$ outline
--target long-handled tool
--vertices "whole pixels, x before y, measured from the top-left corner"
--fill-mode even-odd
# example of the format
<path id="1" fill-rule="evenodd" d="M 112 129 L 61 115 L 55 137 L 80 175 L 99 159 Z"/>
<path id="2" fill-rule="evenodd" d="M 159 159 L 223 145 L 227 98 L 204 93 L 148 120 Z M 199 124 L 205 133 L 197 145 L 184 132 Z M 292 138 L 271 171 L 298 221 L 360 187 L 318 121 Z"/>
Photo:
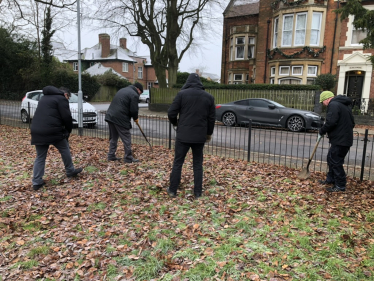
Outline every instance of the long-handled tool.
<path id="1" fill-rule="evenodd" d="M 309 170 L 309 166 L 313 158 L 319 143 L 322 137 L 323 136 L 319 135 L 313 151 L 312 154 L 311 154 L 308 162 L 306 168 L 305 168 L 298 174 L 298 178 L 302 179 L 306 179 L 308 178 L 310 174 Z"/>
<path id="2" fill-rule="evenodd" d="M 152 153 L 153 151 L 153 149 L 151 144 L 148 140 L 141 127 L 140 128 L 140 123 L 139 125 L 138 120 L 135 121 L 135 122 L 140 130 L 143 136 L 148 143 L 150 147 L 151 151 Z"/>

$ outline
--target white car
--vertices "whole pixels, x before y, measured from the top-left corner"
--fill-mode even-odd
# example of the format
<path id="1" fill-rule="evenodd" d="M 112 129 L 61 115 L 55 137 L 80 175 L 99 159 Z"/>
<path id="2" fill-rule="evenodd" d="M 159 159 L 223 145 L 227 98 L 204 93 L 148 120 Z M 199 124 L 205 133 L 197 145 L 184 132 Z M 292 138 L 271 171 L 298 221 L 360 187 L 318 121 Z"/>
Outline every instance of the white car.
<path id="1" fill-rule="evenodd" d="M 22 100 L 21 109 L 21 119 L 24 124 L 30 121 L 28 120 L 33 118 L 39 100 L 44 96 L 42 90 L 36 90 L 34 91 L 27 92 Z M 83 110 L 83 125 L 86 125 L 90 127 L 94 127 L 97 122 L 97 111 L 94 106 L 84 100 L 82 104 Z M 72 93 L 69 102 L 70 110 L 72 115 L 73 121 L 73 125 L 78 125 L 78 98 L 77 94 Z"/>
<path id="2" fill-rule="evenodd" d="M 149 103 L 150 98 L 149 97 L 149 90 L 144 90 L 142 94 L 139 97 L 139 102 L 142 102 Z"/>

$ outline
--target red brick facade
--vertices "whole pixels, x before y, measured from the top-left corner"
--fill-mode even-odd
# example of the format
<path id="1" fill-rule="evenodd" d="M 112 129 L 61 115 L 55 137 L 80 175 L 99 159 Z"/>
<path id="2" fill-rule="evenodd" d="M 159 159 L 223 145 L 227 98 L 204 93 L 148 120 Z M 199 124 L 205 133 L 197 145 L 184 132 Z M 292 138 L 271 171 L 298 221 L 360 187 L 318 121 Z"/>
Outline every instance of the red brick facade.
<path id="1" fill-rule="evenodd" d="M 331 73 L 337 76 L 338 82 L 335 92 L 339 94 L 345 94 L 359 99 L 364 98 L 374 98 L 372 67 L 365 60 L 365 55 L 373 55 L 373 50 L 363 50 L 353 33 L 352 28 L 352 19 L 340 20 L 340 16 L 333 11 L 343 2 L 332 0 L 321 0 L 289 1 L 270 0 L 252 1 L 248 4 L 242 4 L 246 2 L 231 0 L 224 13 L 223 40 L 221 79 L 221 83 L 227 84 L 236 83 L 261 83 L 312 84 L 315 78 L 320 74 Z M 249 36 L 255 36 L 256 46 L 255 56 L 251 58 L 245 56 L 245 52 L 240 44 L 245 40 L 244 46 L 250 43 Z M 364 5 L 371 5 L 374 10 L 374 1 L 365 1 Z M 244 79 L 247 75 L 252 79 Z"/>

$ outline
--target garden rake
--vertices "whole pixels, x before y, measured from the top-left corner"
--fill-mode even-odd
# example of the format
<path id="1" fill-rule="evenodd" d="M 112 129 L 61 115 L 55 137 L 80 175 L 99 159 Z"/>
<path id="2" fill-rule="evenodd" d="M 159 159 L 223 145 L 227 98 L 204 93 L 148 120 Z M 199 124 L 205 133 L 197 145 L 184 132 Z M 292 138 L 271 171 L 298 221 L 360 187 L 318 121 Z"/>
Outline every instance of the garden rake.
<path id="1" fill-rule="evenodd" d="M 153 149 L 151 144 L 148 140 L 141 127 L 140 126 L 139 122 L 138 121 L 137 119 L 135 122 L 140 130 L 143 136 L 149 145 L 152 153 L 153 151 Z"/>
<path id="2" fill-rule="evenodd" d="M 309 170 L 309 166 L 313 158 L 319 143 L 322 137 L 323 136 L 319 135 L 313 151 L 308 161 L 306 168 L 302 169 L 302 171 L 298 174 L 298 178 L 302 179 L 306 179 L 308 178 L 310 174 Z"/>

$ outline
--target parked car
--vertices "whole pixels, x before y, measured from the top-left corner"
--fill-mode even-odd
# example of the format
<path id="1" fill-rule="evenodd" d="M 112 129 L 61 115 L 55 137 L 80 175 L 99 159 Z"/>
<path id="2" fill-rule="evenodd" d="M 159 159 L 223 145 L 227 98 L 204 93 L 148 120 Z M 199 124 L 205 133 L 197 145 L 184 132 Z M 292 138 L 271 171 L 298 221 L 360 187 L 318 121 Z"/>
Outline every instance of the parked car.
<path id="1" fill-rule="evenodd" d="M 149 97 L 149 90 L 144 90 L 142 94 L 139 97 L 139 102 L 142 102 L 149 103 L 150 98 Z"/>
<path id="2" fill-rule="evenodd" d="M 36 90 L 34 91 L 27 92 L 22 100 L 21 107 L 21 119 L 24 124 L 30 121 L 28 120 L 33 118 L 39 100 L 44 96 L 42 90 Z M 83 110 L 83 125 L 86 125 L 90 127 L 94 127 L 97 122 L 97 112 L 94 106 L 84 100 L 82 104 Z M 73 121 L 73 125 L 78 125 L 78 98 L 77 94 L 72 93 L 69 102 L 70 110 L 72 115 Z"/>
<path id="3" fill-rule="evenodd" d="M 290 131 L 297 132 L 306 129 L 319 129 L 323 124 L 324 118 L 318 114 L 310 111 L 288 108 L 274 101 L 261 98 L 252 98 L 241 100 L 216 105 L 216 120 L 221 121 L 227 126 L 234 126 L 238 124 L 248 124 L 250 119 L 252 120 L 252 124 L 257 125 L 262 125 L 275 126 L 289 129 Z"/>

